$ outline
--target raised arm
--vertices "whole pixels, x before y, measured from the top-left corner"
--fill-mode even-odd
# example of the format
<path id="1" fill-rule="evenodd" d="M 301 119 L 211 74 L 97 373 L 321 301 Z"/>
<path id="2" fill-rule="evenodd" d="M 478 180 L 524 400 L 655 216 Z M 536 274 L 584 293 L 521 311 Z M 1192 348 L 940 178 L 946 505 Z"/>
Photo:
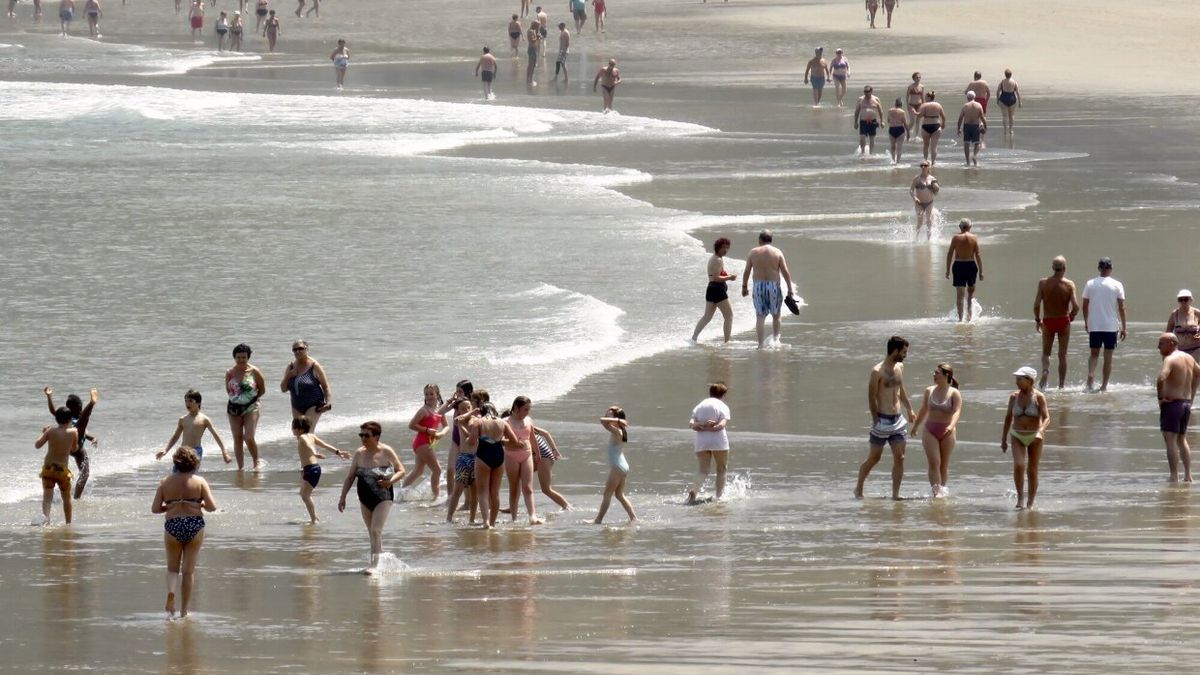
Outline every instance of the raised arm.
<path id="1" fill-rule="evenodd" d="M 54 415 L 56 409 L 54 405 L 53 398 L 53 391 L 51 387 L 48 386 L 43 389 L 44 396 L 45 395 L 49 411 L 51 415 Z"/>

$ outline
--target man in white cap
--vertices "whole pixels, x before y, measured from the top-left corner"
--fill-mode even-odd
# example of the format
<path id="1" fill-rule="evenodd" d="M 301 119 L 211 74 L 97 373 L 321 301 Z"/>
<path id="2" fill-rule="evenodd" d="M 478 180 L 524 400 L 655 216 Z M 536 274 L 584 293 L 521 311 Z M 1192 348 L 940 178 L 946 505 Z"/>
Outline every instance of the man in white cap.
<path id="1" fill-rule="evenodd" d="M 1184 469 L 1184 482 L 1191 482 L 1190 463 L 1190 449 L 1186 439 L 1187 425 L 1189 420 L 1191 404 L 1200 386 L 1200 365 L 1189 355 L 1177 349 L 1177 339 L 1173 333 L 1162 333 L 1158 341 L 1158 349 L 1163 358 L 1163 364 L 1156 382 L 1156 391 L 1160 409 L 1160 429 L 1164 437 L 1171 481 L 1178 481 L 1178 466 L 1181 459 Z"/>
<path id="2" fill-rule="evenodd" d="M 1111 277 L 1113 264 L 1110 258 L 1104 257 L 1098 261 L 1099 276 L 1088 281 L 1082 293 L 1082 311 L 1085 329 L 1088 334 L 1090 353 L 1088 364 L 1087 391 L 1093 391 L 1095 370 L 1103 347 L 1103 378 L 1100 391 L 1105 393 L 1111 376 L 1113 352 L 1118 340 L 1123 341 L 1126 337 L 1125 291 L 1122 283 Z"/>

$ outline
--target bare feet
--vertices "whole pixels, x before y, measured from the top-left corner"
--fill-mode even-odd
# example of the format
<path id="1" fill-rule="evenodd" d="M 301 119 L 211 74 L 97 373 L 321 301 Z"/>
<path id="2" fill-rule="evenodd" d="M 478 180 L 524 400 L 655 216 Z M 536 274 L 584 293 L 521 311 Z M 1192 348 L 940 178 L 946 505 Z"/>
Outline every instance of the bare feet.
<path id="1" fill-rule="evenodd" d="M 697 494 L 693 491 L 688 491 L 688 498 L 686 504 L 689 505 L 695 505 L 697 502 Z"/>
<path id="2" fill-rule="evenodd" d="M 859 485 L 854 491 L 854 497 L 857 499 L 863 499 L 863 488 Z"/>
<path id="3" fill-rule="evenodd" d="M 530 518 L 529 523 L 532 527 L 533 526 L 544 524 L 544 521 L 540 518 L 535 516 Z"/>
<path id="4" fill-rule="evenodd" d="M 602 519 L 598 517 L 593 521 L 593 524 L 602 524 Z"/>
<path id="5" fill-rule="evenodd" d="M 176 611 L 175 608 L 175 594 L 168 592 L 165 608 L 168 620 L 174 620 Z"/>

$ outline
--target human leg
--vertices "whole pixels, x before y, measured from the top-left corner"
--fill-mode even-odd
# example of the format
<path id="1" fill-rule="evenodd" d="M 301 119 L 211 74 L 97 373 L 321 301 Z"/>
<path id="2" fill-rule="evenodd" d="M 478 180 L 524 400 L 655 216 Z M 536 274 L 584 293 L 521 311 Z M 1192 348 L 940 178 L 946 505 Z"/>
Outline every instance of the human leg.
<path id="1" fill-rule="evenodd" d="M 893 455 L 892 478 L 892 496 L 894 500 L 900 500 L 900 488 L 903 477 L 904 467 L 904 459 L 906 444 L 905 440 L 890 440 L 889 442 Z"/>
<path id="2" fill-rule="evenodd" d="M 870 472 L 879 462 L 882 456 L 883 444 L 876 445 L 873 440 L 869 444 L 869 452 L 868 457 L 860 466 L 858 474 L 858 478 L 854 494 L 856 498 L 862 498 L 865 481 Z"/>
<path id="3" fill-rule="evenodd" d="M 167 595 L 165 609 L 169 618 L 173 618 L 176 611 L 176 597 L 179 590 L 181 561 L 183 546 L 173 536 L 164 533 L 164 545 L 166 553 L 167 570 L 166 577 Z"/>
<path id="4" fill-rule="evenodd" d="M 1027 497 L 1026 508 L 1033 508 L 1038 488 L 1038 470 L 1042 453 L 1043 441 L 1041 438 L 1037 438 L 1028 445 L 1027 480 Z"/>
<path id="5" fill-rule="evenodd" d="M 956 445 L 956 431 L 951 431 L 939 441 L 940 463 L 940 484 L 944 493 L 948 483 L 948 468 L 950 463 L 950 459 Z"/>
<path id="6" fill-rule="evenodd" d="M 1017 494 L 1016 509 L 1020 510 L 1024 508 L 1025 482 L 1025 475 L 1028 461 L 1027 456 L 1027 449 L 1022 443 L 1014 438 L 1010 438 L 1013 463 L 1013 472 L 1014 486 Z"/>
<path id="7" fill-rule="evenodd" d="M 535 501 L 533 495 L 532 483 L 534 471 L 532 457 L 528 457 L 520 465 L 519 469 L 520 487 L 526 507 L 529 520 L 531 525 L 542 523 L 541 519 L 537 518 Z"/>
<path id="8" fill-rule="evenodd" d="M 706 327 L 713 317 L 716 311 L 717 307 L 716 303 L 706 302 L 705 310 L 701 318 L 696 325 L 692 338 L 693 342 L 697 341 L 698 337 L 702 330 Z"/>
<path id="9" fill-rule="evenodd" d="M 709 473 L 713 455 L 712 451 L 705 450 L 695 453 L 698 461 L 698 471 L 696 479 L 688 486 L 688 503 L 692 504 L 696 503 L 698 494 L 707 478 Z"/>
<path id="10" fill-rule="evenodd" d="M 926 455 L 927 460 L 928 476 L 931 487 L 931 495 L 934 497 L 940 497 L 941 475 L 941 457 L 940 446 L 938 440 L 928 429 L 924 429 L 921 438 L 922 446 Z"/>
<path id="11" fill-rule="evenodd" d="M 729 451 L 714 451 L 712 454 L 716 464 L 716 475 L 715 496 L 718 500 L 722 498 L 726 482 L 726 478 L 728 466 Z"/>
<path id="12" fill-rule="evenodd" d="M 622 474 L 614 492 L 616 498 L 623 507 L 627 514 L 630 522 L 637 521 L 636 514 L 631 504 L 624 493 L 624 488 L 626 481 L 626 476 Z"/>
<path id="13" fill-rule="evenodd" d="M 1102 370 L 1103 376 L 1101 388 L 1101 391 L 1106 391 L 1111 377 L 1113 356 L 1114 350 L 1105 348 L 1103 352 L 1103 363 Z"/>
<path id="14" fill-rule="evenodd" d="M 506 457 L 504 464 L 504 470 L 508 485 L 508 502 L 509 508 L 508 512 L 511 516 L 511 520 L 515 522 L 517 515 L 518 491 L 520 484 L 520 463 L 513 461 Z"/>
<path id="15" fill-rule="evenodd" d="M 77 469 L 79 474 L 75 483 L 74 492 L 75 499 L 81 499 L 85 487 L 90 477 L 90 457 L 86 449 L 80 448 L 71 453 L 71 457 L 75 460 Z"/>
<path id="16" fill-rule="evenodd" d="M 1063 389 L 1065 385 L 1065 381 L 1067 370 L 1067 361 L 1069 342 L 1069 325 L 1059 333 L 1058 338 L 1059 342 L 1058 347 L 1058 371 L 1059 381 L 1058 388 Z"/>
<path id="17" fill-rule="evenodd" d="M 617 487 L 623 477 L 619 470 L 613 467 L 610 472 L 605 485 L 604 492 L 597 516 L 593 523 L 597 524 L 601 524 L 610 504 Z"/>
<path id="18" fill-rule="evenodd" d="M 563 509 L 568 510 L 571 508 L 569 502 L 561 494 L 554 490 L 552 486 L 553 474 L 553 469 L 555 462 L 553 459 L 541 458 L 538 464 L 537 471 L 541 492 L 548 497 Z"/>
<path id="19" fill-rule="evenodd" d="M 306 508 L 310 517 L 310 523 L 314 524 L 320 521 L 315 512 L 315 506 L 311 497 L 314 487 L 306 481 L 301 478 L 299 491 L 300 497 Z"/>
<path id="20" fill-rule="evenodd" d="M 1041 371 L 1038 388 L 1044 390 L 1046 386 L 1049 374 L 1050 364 L 1050 357 L 1054 341 L 1055 333 L 1043 326 L 1041 333 L 1042 343 Z"/>
<path id="21" fill-rule="evenodd" d="M 194 580 L 195 570 L 200 550 L 204 540 L 204 532 L 200 531 L 188 544 L 182 546 L 180 565 L 180 617 L 182 618 L 188 615 Z"/>

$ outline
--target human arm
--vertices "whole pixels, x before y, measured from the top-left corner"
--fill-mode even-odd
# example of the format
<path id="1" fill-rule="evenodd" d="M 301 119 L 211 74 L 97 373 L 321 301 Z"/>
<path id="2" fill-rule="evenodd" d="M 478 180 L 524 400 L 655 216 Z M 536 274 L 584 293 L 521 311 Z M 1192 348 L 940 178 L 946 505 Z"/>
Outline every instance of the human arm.
<path id="1" fill-rule="evenodd" d="M 263 392 L 259 394 L 259 398 L 265 396 L 266 389 L 265 384 L 265 378 L 263 373 L 258 367 L 253 367 L 253 375 L 255 382 L 257 391 Z"/>
<path id="2" fill-rule="evenodd" d="M 338 512 L 344 512 L 346 505 L 346 499 L 350 489 L 356 478 L 356 469 L 358 465 L 358 459 L 359 455 L 357 452 L 352 459 L 352 463 L 343 482 L 342 488 L 338 503 Z"/>
<path id="3" fill-rule="evenodd" d="M 281 392 L 286 393 L 289 391 L 290 382 L 295 378 L 295 361 L 288 363 L 279 387 Z"/>
<path id="4" fill-rule="evenodd" d="M 327 443 L 313 434 L 312 438 L 314 445 L 327 449 L 335 453 L 339 457 L 345 459 L 350 458 L 350 453 L 339 449 Z"/>
<path id="5" fill-rule="evenodd" d="M 1072 322 L 1079 311 L 1079 304 L 1076 298 L 1076 285 L 1072 282 L 1068 282 L 1070 290 L 1069 318 Z"/>
<path id="6" fill-rule="evenodd" d="M 162 484 L 160 483 L 154 496 L 151 507 L 151 512 L 155 514 L 160 514 L 166 512 L 166 507 L 163 503 L 163 495 Z"/>
<path id="7" fill-rule="evenodd" d="M 164 449 L 154 455 L 156 460 L 161 460 L 171 449 L 179 439 L 183 432 L 183 421 L 181 417 L 178 423 L 175 431 L 164 448 Z"/>
<path id="8" fill-rule="evenodd" d="M 221 437 L 210 419 L 209 420 L 206 415 L 205 427 L 212 435 L 221 451 L 224 462 L 228 464 L 232 461 L 232 459 Z"/>
<path id="9" fill-rule="evenodd" d="M 945 278 L 951 278 L 951 269 L 954 252 L 954 245 L 952 242 L 947 251 L 945 261 Z M 913 193 L 912 189 L 910 187 L 910 193 Z"/>
<path id="10" fill-rule="evenodd" d="M 1176 316 L 1177 314 L 1177 310 L 1173 310 L 1169 316 L 1168 321 L 1165 328 L 1165 332 L 1172 333 L 1177 324 Z"/>
<path id="11" fill-rule="evenodd" d="M 593 92 L 596 92 L 599 81 L 601 78 L 601 74 L 604 70 L 599 70 L 596 75 L 593 82 Z"/>
<path id="12" fill-rule="evenodd" d="M 1021 95 L 1019 91 L 1019 87 L 1014 81 L 1013 86 L 1013 93 L 1016 95 L 1018 108 L 1022 107 L 1022 99 Z"/>
<path id="13" fill-rule="evenodd" d="M 873 425 L 878 422 L 879 414 L 877 399 L 878 399 L 879 382 L 880 378 L 877 369 L 873 369 L 869 377 L 868 392 L 870 414 Z"/>
<path id="14" fill-rule="evenodd" d="M 536 435 L 544 439 L 551 450 L 552 454 L 556 460 L 562 458 L 561 453 L 557 447 L 555 440 L 550 432 L 534 425 L 533 430 Z"/>
<path id="15" fill-rule="evenodd" d="M 810 60 L 807 64 L 803 76 L 803 83 L 808 85 L 809 81 L 809 74 L 812 69 L 812 61 Z"/>
<path id="16" fill-rule="evenodd" d="M 1038 432 L 1043 434 L 1050 420 L 1050 416 L 1048 410 L 1048 405 L 1044 394 L 1039 391 L 1036 394 L 1039 410 L 1039 423 Z"/>
<path id="17" fill-rule="evenodd" d="M 390 487 L 401 481 L 406 474 L 406 470 L 394 449 L 388 446 L 381 446 L 390 464 L 393 469 L 393 473 L 389 479 L 382 479 L 378 482 L 385 487 Z"/>
<path id="18" fill-rule="evenodd" d="M 928 404 L 931 388 L 927 388 L 924 392 L 920 408 L 912 424 L 914 431 L 925 421 L 928 415 Z"/>
<path id="19" fill-rule="evenodd" d="M 1040 333 L 1042 331 L 1041 310 L 1041 306 L 1044 299 L 1042 282 L 1039 281 L 1033 307 L 1033 313 L 1035 321 L 1035 330 Z"/>
<path id="20" fill-rule="evenodd" d="M 1090 299 L 1085 292 L 1082 303 L 1082 311 L 1084 322 L 1084 328 L 1085 332 L 1088 332 L 1088 326 L 1090 303 Z"/>
<path id="21" fill-rule="evenodd" d="M 481 69 L 483 60 L 482 61 L 482 57 L 479 61 L 477 61 L 476 67 L 474 72 L 474 76 L 478 78 L 480 70 Z"/>
<path id="22" fill-rule="evenodd" d="M 792 277 L 785 258 L 780 254 L 780 273 L 782 276 L 786 285 L 786 290 L 785 297 L 794 297 Z"/>
<path id="23" fill-rule="evenodd" d="M 215 512 L 218 508 L 216 503 L 210 486 L 207 481 L 202 478 L 200 478 L 202 485 L 202 500 L 203 498 L 202 508 L 206 511 L 211 512 Z"/>
<path id="24" fill-rule="evenodd" d="M 749 295 L 748 285 L 751 278 L 751 274 L 753 267 L 753 262 L 752 260 L 753 256 L 748 256 L 742 277 L 742 296 L 744 297 Z"/>
<path id="25" fill-rule="evenodd" d="M 902 378 L 898 387 L 898 393 L 900 398 L 900 402 L 907 411 L 910 424 L 914 422 L 915 416 L 909 395 L 907 394 L 906 387 Z M 900 367 L 898 363 L 896 367 Z"/>
<path id="26" fill-rule="evenodd" d="M 978 274 L 980 282 L 984 279 L 982 255 L 977 239 L 974 242 L 974 256 L 976 263 Z"/>
<path id="27" fill-rule="evenodd" d="M 1164 402 L 1164 390 L 1167 382 L 1170 376 L 1171 368 L 1170 362 L 1167 358 L 1163 360 L 1159 373 L 1156 379 L 1156 397 L 1160 403 Z"/>
<path id="28" fill-rule="evenodd" d="M 962 111 L 960 111 L 960 115 L 958 117 L 956 125 L 956 133 L 961 136 L 962 130 L 963 118 L 964 116 Z"/>
<path id="29" fill-rule="evenodd" d="M 862 100 L 860 99 L 857 103 L 853 115 L 853 121 L 852 125 L 855 130 L 859 127 L 859 120 L 862 108 Z"/>
<path id="30" fill-rule="evenodd" d="M 953 408 L 950 423 L 949 421 L 948 430 L 951 431 L 955 430 L 962 411 L 962 401 L 961 394 L 957 388 L 951 388 L 951 399 Z"/>
<path id="31" fill-rule="evenodd" d="M 52 416 L 55 412 L 55 407 L 53 401 L 53 391 L 51 387 L 48 386 L 43 389 L 44 396 L 45 395 L 49 411 Z"/>
<path id="32" fill-rule="evenodd" d="M 50 432 L 54 427 L 45 427 L 41 434 L 35 442 L 35 449 L 41 449 L 48 441 Z"/>
<path id="33" fill-rule="evenodd" d="M 1010 396 L 1006 409 L 1006 416 L 1003 424 L 1001 446 L 1002 452 L 1007 452 L 1009 435 L 1013 419 L 1013 415 L 1012 411 L 1014 402 L 1018 394 L 1014 392 Z"/>
<path id="34" fill-rule="evenodd" d="M 324 394 L 325 400 L 324 405 L 318 408 L 318 412 L 324 412 L 332 409 L 332 390 L 323 367 L 320 363 L 314 360 L 313 365 L 313 370 L 315 375 Z"/>
<path id="35" fill-rule="evenodd" d="M 1127 325 L 1125 303 L 1124 298 L 1118 298 L 1118 311 L 1121 323 L 1119 337 L 1121 341 L 1124 341 L 1127 335 Z"/>
<path id="36" fill-rule="evenodd" d="M 1200 389 L 1200 363 L 1197 363 L 1193 358 L 1192 365 L 1192 382 L 1190 396 L 1190 401 L 1194 401 L 1198 389 Z"/>

